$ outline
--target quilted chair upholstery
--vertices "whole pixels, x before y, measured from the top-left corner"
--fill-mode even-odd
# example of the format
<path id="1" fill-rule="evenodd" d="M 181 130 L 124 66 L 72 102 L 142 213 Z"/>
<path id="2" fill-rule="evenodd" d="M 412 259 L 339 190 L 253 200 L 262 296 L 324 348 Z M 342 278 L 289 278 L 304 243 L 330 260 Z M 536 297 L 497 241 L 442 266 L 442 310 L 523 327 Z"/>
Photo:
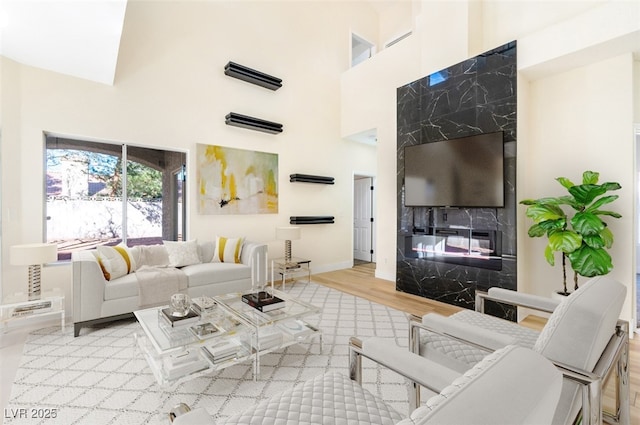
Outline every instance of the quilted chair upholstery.
<path id="1" fill-rule="evenodd" d="M 592 279 L 557 305 L 542 331 L 538 332 L 508 321 L 473 311 L 463 311 L 446 318 L 431 313 L 420 320 L 427 332 L 421 331 L 417 337 L 415 322 L 412 327 L 412 348 L 423 356 L 459 371 L 463 371 L 484 357 L 487 351 L 509 343 L 531 348 L 563 368 L 566 376 L 558 410 L 553 420 L 553 424 L 570 424 L 582 412 L 583 424 L 602 423 L 601 390 L 602 382 L 609 372 L 618 373 L 618 404 L 613 423 L 628 423 L 628 326 L 618 320 L 626 295 L 626 288 L 620 283 L 606 276 L 600 276 Z M 514 297 L 514 292 L 493 288 L 485 298 L 545 310 L 554 304 L 533 296 L 526 297 L 522 293 Z M 484 300 L 480 296 L 477 304 L 482 308 Z M 609 360 L 612 355 L 619 360 L 615 363 Z"/>
<path id="2" fill-rule="evenodd" d="M 353 375 L 353 367 L 361 368 L 361 364 L 352 357 L 352 380 L 340 373 L 331 372 L 302 383 L 285 392 L 263 401 L 234 416 L 215 422 L 202 407 L 175 418 L 173 425 L 195 425 L 208 424 L 229 425 L 296 425 L 300 424 L 345 425 L 369 425 L 373 424 L 424 425 L 432 424 L 445 425 L 485 424 L 498 425 L 538 424 L 549 423 L 555 411 L 562 384 L 562 375 L 550 362 L 531 350 L 515 346 L 508 346 L 488 356 L 463 375 L 453 374 L 458 377 L 424 405 L 413 411 L 409 417 L 401 415 L 383 401 L 361 387 L 356 376 L 360 376 L 361 370 Z M 369 344 L 373 354 L 367 353 L 367 342 L 357 353 L 385 364 L 394 363 L 387 339 L 377 338 Z M 411 365 L 421 370 L 419 380 L 428 380 L 428 368 L 437 380 L 443 377 L 442 367 L 413 354 L 413 365 L 389 364 L 394 369 L 411 369 Z M 406 362 L 406 349 L 394 348 L 399 358 Z"/>

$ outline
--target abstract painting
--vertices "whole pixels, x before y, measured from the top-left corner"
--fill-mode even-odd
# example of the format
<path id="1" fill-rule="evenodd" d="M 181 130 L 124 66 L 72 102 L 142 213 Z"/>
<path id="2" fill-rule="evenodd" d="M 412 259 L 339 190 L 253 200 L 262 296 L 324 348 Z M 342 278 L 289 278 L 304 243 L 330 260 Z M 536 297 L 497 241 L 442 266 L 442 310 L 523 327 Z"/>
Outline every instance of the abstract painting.
<path id="1" fill-rule="evenodd" d="M 278 154 L 253 151 L 213 145 L 197 144 L 196 158 L 197 162 L 198 210 L 199 214 L 215 214 L 219 215 L 236 214 L 269 214 L 278 212 Z"/>

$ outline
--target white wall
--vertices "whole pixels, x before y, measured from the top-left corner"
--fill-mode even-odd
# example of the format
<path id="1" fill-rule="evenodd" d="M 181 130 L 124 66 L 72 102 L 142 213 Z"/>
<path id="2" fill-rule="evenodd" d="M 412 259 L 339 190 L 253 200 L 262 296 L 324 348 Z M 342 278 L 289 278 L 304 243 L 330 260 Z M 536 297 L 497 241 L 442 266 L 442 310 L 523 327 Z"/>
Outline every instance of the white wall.
<path id="1" fill-rule="evenodd" d="M 335 215 L 336 224 L 303 226 L 301 241 L 293 241 L 294 255 L 310 258 L 313 272 L 349 267 L 352 260 L 352 191 L 354 171 L 376 175 L 376 148 L 343 140 L 340 131 L 340 74 L 349 67 L 350 29 L 377 30 L 377 18 L 370 8 L 354 2 L 341 3 L 321 2 L 129 2 L 120 50 L 120 57 L 114 86 L 107 86 L 25 66 L 2 58 L 3 129 L 2 150 L 2 246 L 3 260 L 2 289 L 5 294 L 26 290 L 26 269 L 8 265 L 9 246 L 43 239 L 43 130 L 73 136 L 188 151 L 189 237 L 207 240 L 219 235 L 240 235 L 270 244 L 270 256 L 282 256 L 284 243 L 275 240 L 275 226 L 288 225 L 290 215 Z M 195 211 L 195 148 L 197 143 L 215 144 L 279 154 L 279 214 L 272 215 L 204 216 Z M 275 92 L 225 76 L 222 69 L 229 59 L 283 79 L 283 87 Z M 284 132 L 276 136 L 224 125 L 224 116 L 232 111 L 284 123 Z M 44 268 L 43 287 L 61 286 L 67 289 L 67 306 L 71 306 L 69 266 Z M 291 172 L 335 176 L 335 186 L 288 183 Z"/>
<path id="2" fill-rule="evenodd" d="M 616 207 L 625 217 L 610 225 L 616 236 L 614 249 L 615 277 L 628 285 L 630 295 L 622 316 L 627 319 L 632 318 L 633 262 L 633 180 L 632 128 L 634 109 L 634 86 L 632 51 L 640 51 L 640 4 L 631 1 L 571 2 L 520 2 L 486 1 L 481 12 L 481 28 L 477 27 L 478 10 L 464 2 L 438 2 L 420 1 L 415 9 L 417 15 L 412 52 L 404 51 L 408 72 L 417 72 L 405 82 L 412 81 L 479 53 L 477 43 L 469 38 L 481 30 L 482 52 L 514 39 L 518 40 L 518 198 L 544 196 L 553 186 L 555 176 L 563 174 L 578 174 L 590 167 L 602 173 L 603 178 L 620 182 L 623 186 Z M 547 295 L 554 287 L 560 268 L 552 268 L 543 261 L 541 241 L 528 238 L 524 208 L 518 210 L 518 264 L 519 288 L 524 291 Z M 354 133 L 370 128 L 375 121 L 379 133 L 395 131 L 396 117 L 377 108 L 378 117 L 358 115 L 357 110 L 386 101 L 380 88 L 362 103 L 352 98 L 345 102 L 343 93 L 342 129 Z M 379 193 L 379 216 L 384 215 L 390 221 L 378 222 L 378 259 L 396 257 L 396 246 L 395 209 L 395 189 Z M 395 167 L 383 167 L 397 141 L 392 137 L 378 139 L 378 180 L 396 182 Z M 382 71 L 343 77 L 342 91 L 348 94 L 380 83 L 376 78 Z M 395 264 L 382 264 L 378 262 L 376 275 L 395 276 Z M 374 64 L 382 69 L 395 68 L 396 63 L 380 61 Z M 552 147 L 563 160 L 549 160 Z M 467 31 L 461 21 L 474 23 Z M 636 69 L 635 87 L 640 87 Z M 603 145 L 607 147 L 605 155 L 599 152 Z M 583 33 L 588 27 L 599 30 Z M 416 58 L 421 62 L 419 68 L 414 65 Z"/>
<path id="3" fill-rule="evenodd" d="M 525 151 L 519 151 L 518 164 L 526 170 L 518 185 L 518 199 L 563 195 L 567 191 L 553 179 L 562 176 L 580 184 L 582 172 L 586 170 L 600 171 L 602 181 L 618 181 L 623 187 L 614 193 L 621 197 L 607 208 L 623 214 L 621 219 L 605 219 L 616 239 L 610 252 L 615 264 L 611 276 L 629 285 L 628 303 L 623 314 L 626 319 L 632 318 L 632 285 L 635 281 L 635 240 L 633 236 L 635 203 L 634 150 L 632 103 L 632 58 L 631 53 L 531 82 L 529 88 L 528 138 Z M 518 220 L 526 223 L 519 235 L 518 255 L 519 263 L 519 290 L 546 296 L 562 287 L 562 270 L 558 257 L 556 267 L 550 267 L 544 258 L 545 238 L 527 238 L 526 229 L 531 224 L 524 215 L 524 205 L 519 209 Z M 584 283 L 587 278 L 580 278 L 579 282 Z"/>

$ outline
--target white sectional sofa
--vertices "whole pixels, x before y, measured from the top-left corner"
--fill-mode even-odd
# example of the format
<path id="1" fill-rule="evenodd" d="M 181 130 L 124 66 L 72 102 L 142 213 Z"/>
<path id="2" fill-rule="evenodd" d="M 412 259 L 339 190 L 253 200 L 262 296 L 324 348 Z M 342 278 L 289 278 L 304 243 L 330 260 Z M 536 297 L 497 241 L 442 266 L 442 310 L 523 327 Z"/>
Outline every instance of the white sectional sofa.
<path id="1" fill-rule="evenodd" d="M 149 305 L 141 305 L 140 285 L 138 275 L 144 270 L 149 271 L 149 267 L 159 267 L 159 272 L 178 270 L 185 288 L 182 292 L 186 292 L 191 298 L 203 295 L 212 296 L 249 289 L 252 285 L 252 275 L 257 284 L 265 284 L 267 279 L 266 266 L 267 245 L 260 243 L 244 240 L 237 263 L 232 259 L 221 262 L 217 257 L 214 261 L 214 253 L 217 254 L 215 242 L 197 243 L 197 259 L 182 267 L 176 267 L 157 260 L 159 253 L 163 255 L 164 245 L 158 245 L 147 248 L 143 247 L 126 248 L 131 258 L 132 270 L 125 275 L 107 280 L 104 271 L 104 258 L 95 250 L 80 251 L 72 253 L 74 336 L 78 336 L 83 326 L 101 323 L 131 317 L 133 312 Z M 156 257 L 153 261 L 145 261 L 144 252 L 153 249 Z M 168 298 L 155 304 L 168 303 Z"/>

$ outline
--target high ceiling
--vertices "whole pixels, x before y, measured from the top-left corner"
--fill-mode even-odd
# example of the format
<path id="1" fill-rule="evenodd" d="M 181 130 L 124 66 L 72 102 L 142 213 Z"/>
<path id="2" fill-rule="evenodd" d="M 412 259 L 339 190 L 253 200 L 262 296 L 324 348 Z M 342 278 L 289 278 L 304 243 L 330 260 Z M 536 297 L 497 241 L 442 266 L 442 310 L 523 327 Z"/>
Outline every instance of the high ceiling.
<path id="1" fill-rule="evenodd" d="M 0 0 L 0 54 L 23 64 L 110 85 L 114 83 L 117 61 L 127 2 L 129 0 Z M 358 0 L 368 2 L 379 12 L 395 4 L 405 3 L 410 5 L 410 0 Z"/>
<path id="2" fill-rule="evenodd" d="M 119 47 L 123 26 L 127 0 L 0 0 L 0 55 L 24 64 L 110 85 L 114 83 Z"/>

